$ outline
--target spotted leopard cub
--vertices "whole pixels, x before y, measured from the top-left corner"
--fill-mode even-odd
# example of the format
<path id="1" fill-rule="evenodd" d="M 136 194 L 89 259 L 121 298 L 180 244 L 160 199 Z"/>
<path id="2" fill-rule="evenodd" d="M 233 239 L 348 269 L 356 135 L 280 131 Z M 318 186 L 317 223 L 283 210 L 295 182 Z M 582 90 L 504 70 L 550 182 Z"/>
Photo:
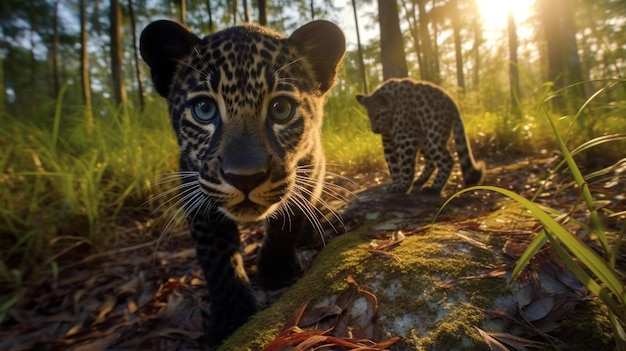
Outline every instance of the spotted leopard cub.
<path id="1" fill-rule="evenodd" d="M 426 192 L 440 193 L 450 176 L 454 161 L 447 144 L 452 133 L 464 180 L 466 186 L 476 185 L 481 182 L 484 171 L 484 163 L 475 163 L 465 132 L 459 110 L 452 98 L 441 88 L 433 84 L 408 78 L 387 80 L 369 96 L 357 94 L 355 99 L 366 108 L 369 116 L 372 131 L 382 136 L 385 157 L 393 183 L 388 187 L 389 192 L 407 193 L 414 186 L 420 187 L 427 182 L 436 168 L 438 172 L 431 186 L 421 189 Z M 415 181 L 415 160 L 420 149 L 426 162 L 423 171 Z"/>
<path id="2" fill-rule="evenodd" d="M 260 25 L 237 26 L 200 38 L 181 25 L 170 21 L 156 21 L 147 26 L 142 33 L 140 44 L 142 56 L 150 67 L 155 90 L 167 100 L 171 123 L 180 148 L 180 176 L 182 183 L 177 189 L 179 194 L 175 201 L 189 220 L 191 234 L 196 243 L 197 256 L 204 273 L 211 299 L 210 310 L 205 318 L 208 340 L 211 345 L 217 345 L 257 311 L 257 304 L 242 262 L 238 223 L 266 220 L 266 235 L 257 264 L 261 282 L 270 289 L 291 283 L 300 271 L 295 252 L 296 241 L 302 236 L 314 236 L 314 224 L 319 227 L 317 206 L 321 195 L 325 170 L 325 161 L 321 144 L 321 130 L 325 97 L 336 81 L 337 72 L 345 50 L 345 39 L 340 29 L 330 22 L 316 21 L 302 26 L 288 38 Z"/>

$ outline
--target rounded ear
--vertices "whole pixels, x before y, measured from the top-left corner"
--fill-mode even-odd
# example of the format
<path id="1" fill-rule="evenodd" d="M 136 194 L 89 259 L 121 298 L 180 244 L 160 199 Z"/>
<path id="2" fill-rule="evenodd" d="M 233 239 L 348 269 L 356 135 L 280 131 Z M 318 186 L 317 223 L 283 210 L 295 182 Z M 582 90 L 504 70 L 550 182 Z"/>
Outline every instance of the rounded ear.
<path id="1" fill-rule="evenodd" d="M 164 97 L 168 96 L 174 73 L 180 60 L 191 53 L 193 49 L 201 39 L 194 34 L 187 28 L 175 22 L 164 20 L 160 20 L 151 23 L 142 31 L 140 39 L 140 51 L 143 58 L 150 67 L 153 83 L 158 93 Z"/>
<path id="2" fill-rule="evenodd" d="M 339 66 L 343 58 L 346 47 L 344 34 L 334 23 L 322 20 L 317 20 L 309 23 L 299 28 L 289 37 L 288 41 L 295 46 L 311 65 L 317 80 L 320 85 L 320 91 L 323 93 L 327 92 L 335 83 Z"/>

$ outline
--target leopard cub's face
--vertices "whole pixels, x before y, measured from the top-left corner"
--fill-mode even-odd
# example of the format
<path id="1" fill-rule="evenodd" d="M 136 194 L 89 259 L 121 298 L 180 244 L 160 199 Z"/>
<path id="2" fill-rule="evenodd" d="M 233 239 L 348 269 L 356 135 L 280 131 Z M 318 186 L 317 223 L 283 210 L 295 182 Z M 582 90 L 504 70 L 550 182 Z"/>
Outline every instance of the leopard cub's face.
<path id="1" fill-rule="evenodd" d="M 334 82 L 337 65 L 343 53 L 333 56 L 332 51 L 327 62 L 319 63 L 316 56 L 311 59 L 310 46 L 304 47 L 310 38 L 296 33 L 287 39 L 259 26 L 248 25 L 228 29 L 199 39 L 187 31 L 178 29 L 181 42 L 190 41 L 190 48 L 183 48 L 174 62 L 169 84 L 162 85 L 160 93 L 167 97 L 171 120 L 180 148 L 180 166 L 185 175 L 192 174 L 185 180 L 198 186 L 189 188 L 185 203 L 201 211 L 209 207 L 216 207 L 227 216 L 238 221 L 253 221 L 263 218 L 276 211 L 288 211 L 286 203 L 301 204 L 303 198 L 319 192 L 318 186 L 324 170 L 320 136 L 325 94 Z M 159 89 L 158 81 L 159 58 L 151 57 L 158 63 L 150 64 L 149 47 L 158 43 L 142 43 L 142 53 L 151 67 L 155 86 Z"/>

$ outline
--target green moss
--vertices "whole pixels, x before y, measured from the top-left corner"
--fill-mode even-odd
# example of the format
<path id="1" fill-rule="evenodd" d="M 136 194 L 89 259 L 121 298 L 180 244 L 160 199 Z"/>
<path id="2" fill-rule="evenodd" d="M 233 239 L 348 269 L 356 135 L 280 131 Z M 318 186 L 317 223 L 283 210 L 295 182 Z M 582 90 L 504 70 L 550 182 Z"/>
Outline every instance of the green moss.
<path id="1" fill-rule="evenodd" d="M 343 235 L 335 239 L 319 253 L 310 271 L 282 296 L 276 303 L 257 315 L 229 339 L 219 350 L 258 350 L 275 338 L 288 316 L 310 299 L 310 306 L 338 294 L 348 287 L 346 278 L 351 275 L 361 287 L 375 294 L 378 301 L 378 317 L 374 325 L 376 334 L 384 338 L 400 335 L 400 340 L 391 350 L 484 350 L 486 345 L 475 328 L 482 327 L 486 316 L 484 311 L 491 309 L 496 299 L 510 294 L 505 278 L 486 278 L 478 276 L 506 263 L 500 255 L 490 250 L 471 245 L 454 233 L 459 228 L 452 225 L 437 225 L 427 232 L 409 236 L 401 243 L 390 251 L 397 259 L 372 254 L 368 252 L 372 225 L 365 225 L 355 231 Z M 611 336 L 606 319 L 598 320 L 598 304 L 591 308 L 576 310 L 563 326 L 565 340 L 577 340 L 582 345 L 611 345 Z M 508 207 L 500 210 L 511 215 L 520 213 L 519 208 Z M 527 225 L 523 219 L 521 226 Z"/>

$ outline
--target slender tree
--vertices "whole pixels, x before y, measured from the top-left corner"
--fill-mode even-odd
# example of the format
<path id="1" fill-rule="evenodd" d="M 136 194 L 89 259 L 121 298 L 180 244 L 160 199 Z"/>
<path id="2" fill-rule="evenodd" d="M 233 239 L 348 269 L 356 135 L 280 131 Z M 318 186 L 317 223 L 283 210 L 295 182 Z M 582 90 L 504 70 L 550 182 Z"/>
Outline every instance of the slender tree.
<path id="1" fill-rule="evenodd" d="M 111 66 L 111 72 L 113 89 L 113 93 L 115 104 L 122 107 L 124 112 L 126 112 L 127 98 L 124 82 L 123 67 L 123 55 L 122 32 L 121 28 L 122 24 L 122 18 L 121 7 L 118 0 L 111 0 L 110 7 L 110 34 Z"/>
<path id="2" fill-rule="evenodd" d="M 268 24 L 267 11 L 268 6 L 267 5 L 267 0 L 257 0 L 258 5 L 259 17 L 259 22 L 260 24 L 265 26 Z"/>
<path id="3" fill-rule="evenodd" d="M 7 111 L 7 104 L 5 84 L 4 65 L 3 50 L 3 42 L 4 41 L 0 40 L 0 112 L 4 112 Z"/>
<path id="4" fill-rule="evenodd" d="M 581 67 L 576 40 L 576 28 L 572 12 L 573 8 L 568 0 L 538 0 L 540 17 L 543 27 L 547 46 L 548 64 L 548 79 L 554 82 L 557 89 L 569 86 L 583 80 Z M 585 96 L 583 85 L 578 85 L 567 91 L 573 92 L 576 98 L 583 99 Z M 555 99 L 555 108 L 561 109 L 567 106 L 563 99 Z M 573 103 L 571 98 L 566 100 Z"/>
<path id="5" fill-rule="evenodd" d="M 400 28 L 398 10 L 396 0 L 378 0 L 378 13 L 380 33 L 381 53 L 381 61 L 383 69 L 383 79 L 386 80 L 393 77 L 408 77 L 408 72 L 404 48 L 404 42 Z"/>
<path id="6" fill-rule="evenodd" d="M 59 0 L 56 0 L 55 3 L 53 17 L 53 34 L 52 47 L 50 53 L 52 63 L 53 89 L 53 96 L 56 97 L 60 90 L 59 63 Z"/>
<path id="7" fill-rule="evenodd" d="M 31 98 L 36 100 L 38 97 L 38 88 L 37 82 L 38 70 L 38 66 L 36 57 L 35 52 L 37 45 L 36 38 L 35 40 L 37 29 L 37 21 L 35 17 L 36 13 L 35 5 L 31 4 L 28 10 L 30 22 L 29 41 L 30 39 L 30 90 L 30 94 Z M 35 113 L 35 104 L 29 104 L 28 107 L 31 113 Z"/>
<path id="8" fill-rule="evenodd" d="M 510 94 L 511 103 L 513 115 L 519 119 L 521 117 L 520 104 L 519 64 L 517 55 L 518 47 L 518 41 L 516 25 L 513 13 L 509 12 L 507 20 L 508 25 L 509 51 L 509 72 Z"/>
<path id="9" fill-rule="evenodd" d="M 248 0 L 242 0 L 242 3 L 244 15 L 244 22 L 249 23 L 250 21 L 250 12 L 248 4 Z"/>
<path id="10" fill-rule="evenodd" d="M 483 40 L 482 34 L 482 30 L 478 15 L 476 13 L 472 20 L 473 42 L 472 48 L 471 50 L 473 58 L 474 63 L 472 79 L 472 84 L 474 89 L 478 89 L 480 81 L 481 57 L 481 50 L 480 50 Z"/>
<path id="11" fill-rule="evenodd" d="M 180 23 L 185 24 L 186 24 L 187 18 L 186 0 L 179 0 L 179 17 Z"/>
<path id="12" fill-rule="evenodd" d="M 362 90 L 366 95 L 369 94 L 369 89 L 367 75 L 365 68 L 364 58 L 361 40 L 357 13 L 356 0 L 351 0 L 352 4 L 355 23 L 356 32 L 357 40 L 357 45 L 359 61 L 359 68 L 361 73 L 362 85 Z"/>
<path id="13" fill-rule="evenodd" d="M 418 66 L 420 69 L 420 78 L 425 79 L 422 72 L 422 68 L 424 67 L 423 58 L 419 36 L 418 21 L 416 17 L 416 13 L 415 2 L 412 2 L 412 8 L 413 9 L 409 10 L 406 0 L 402 0 L 403 5 L 407 23 L 408 23 L 413 43 L 414 50 L 416 54 L 418 62 Z"/>
<path id="14" fill-rule="evenodd" d="M 454 40 L 455 52 L 456 66 L 457 86 L 462 90 L 460 91 L 465 92 L 465 84 L 463 56 L 461 34 L 461 23 L 459 11 L 458 6 L 458 0 L 451 0 L 449 4 L 450 14 L 451 19 L 452 23 Z"/>
<path id="15" fill-rule="evenodd" d="M 89 66 L 88 39 L 86 8 L 85 0 L 79 0 L 80 24 L 80 40 L 81 44 L 80 63 L 80 70 L 82 93 L 83 104 L 85 111 L 87 134 L 90 135 L 93 133 L 94 124 L 90 81 Z"/>
<path id="16" fill-rule="evenodd" d="M 434 46 L 431 40 L 431 36 L 429 28 L 430 21 L 430 17 L 426 9 L 426 4 L 427 0 L 414 0 L 417 1 L 419 16 L 419 30 L 421 49 L 423 54 L 422 67 L 420 67 L 422 74 L 422 78 L 432 82 L 439 83 L 440 80 L 438 72 L 436 68 L 436 59 L 434 51 Z"/>
<path id="17" fill-rule="evenodd" d="M 207 13 L 208 19 L 208 33 L 212 33 L 215 30 L 213 20 L 213 16 L 212 9 L 211 5 L 210 0 L 206 0 Z M 266 0 L 262 0 L 264 1 Z"/>
<path id="18" fill-rule="evenodd" d="M 137 85 L 138 89 L 138 96 L 140 108 L 142 112 L 144 109 L 144 91 L 142 81 L 142 68 L 137 46 L 136 28 L 135 21 L 135 15 L 132 3 L 132 0 L 128 0 L 128 5 L 131 28 L 132 39 L 133 55 Z M 184 0 L 180 1 L 184 4 Z"/>

